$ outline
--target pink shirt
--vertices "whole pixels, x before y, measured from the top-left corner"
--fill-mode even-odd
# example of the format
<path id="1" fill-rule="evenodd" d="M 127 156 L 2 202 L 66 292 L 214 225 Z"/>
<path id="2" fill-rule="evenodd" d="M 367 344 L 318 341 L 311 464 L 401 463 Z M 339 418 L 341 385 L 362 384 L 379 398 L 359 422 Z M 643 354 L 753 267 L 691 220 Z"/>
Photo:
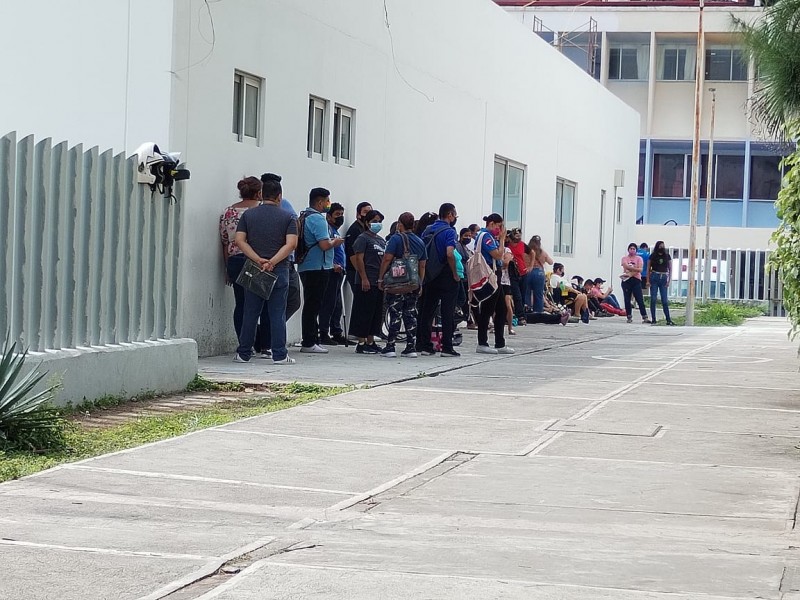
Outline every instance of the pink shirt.
<path id="1" fill-rule="evenodd" d="M 229 205 L 220 216 L 219 229 L 220 238 L 223 245 L 227 248 L 228 256 L 233 256 L 242 253 L 234 241 L 235 235 L 240 218 L 247 208 L 235 208 Z"/>
<path id="2" fill-rule="evenodd" d="M 640 256 L 636 255 L 632 256 L 626 254 L 621 260 L 620 263 L 624 270 L 627 267 L 638 267 L 640 270 L 643 266 L 643 260 Z M 631 276 L 641 280 L 641 271 Z M 629 277 L 623 276 L 623 280 Z M 625 272 L 622 273 L 625 275 Z"/>

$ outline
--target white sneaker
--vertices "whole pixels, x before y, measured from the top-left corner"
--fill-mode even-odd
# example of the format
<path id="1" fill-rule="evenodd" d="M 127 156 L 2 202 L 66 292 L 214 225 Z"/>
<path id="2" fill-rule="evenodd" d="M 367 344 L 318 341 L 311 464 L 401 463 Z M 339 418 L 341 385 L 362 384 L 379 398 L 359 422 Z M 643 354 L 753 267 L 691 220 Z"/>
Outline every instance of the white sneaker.
<path id="1" fill-rule="evenodd" d="M 300 352 L 304 353 L 308 353 L 327 354 L 329 350 L 317 344 L 313 346 L 309 347 L 302 347 Z"/>
<path id="2" fill-rule="evenodd" d="M 288 356 L 281 360 L 273 360 L 273 364 L 278 365 L 285 365 L 294 364 L 296 363 L 295 359 L 292 358 Z"/>
<path id="3" fill-rule="evenodd" d="M 248 358 L 247 360 L 243 358 L 237 353 L 233 358 L 233 362 L 238 363 L 249 363 L 250 361 Z"/>
<path id="4" fill-rule="evenodd" d="M 500 348 L 496 348 L 496 352 L 499 354 L 514 354 L 515 350 L 506 346 Z"/>
<path id="5" fill-rule="evenodd" d="M 487 345 L 487 346 L 482 345 L 478 345 L 476 349 L 476 353 L 491 354 L 498 354 L 498 350 Z"/>

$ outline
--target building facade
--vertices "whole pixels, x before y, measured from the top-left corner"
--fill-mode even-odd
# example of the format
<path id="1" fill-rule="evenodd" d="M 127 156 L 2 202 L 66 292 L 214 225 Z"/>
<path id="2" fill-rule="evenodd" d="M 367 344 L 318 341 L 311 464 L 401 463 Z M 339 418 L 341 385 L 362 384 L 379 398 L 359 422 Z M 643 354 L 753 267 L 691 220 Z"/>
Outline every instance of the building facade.
<path id="1" fill-rule="evenodd" d="M 308 189 L 324 185 L 348 209 L 348 222 L 358 201 L 369 201 L 392 221 L 405 209 L 420 214 L 449 201 L 457 205 L 462 226 L 494 211 L 504 213 L 509 226 L 522 226 L 527 236 L 539 233 L 547 244 L 559 243 L 559 259 L 572 272 L 608 276 L 634 230 L 639 126 L 637 113 L 536 36 L 532 36 L 490 0 L 390 1 L 385 5 L 367 0 L 313 0 L 305 2 L 205 2 L 201 0 L 83 0 L 66 5 L 56 0 L 14 0 L 0 5 L 0 48 L 6 56 L 25 44 L 32 22 L 42 43 L 29 47 L 25 62 L 3 61 L 0 77 L 15 84 L 0 100 L 0 131 L 17 131 L 17 140 L 29 134 L 130 153 L 143 142 L 154 141 L 163 149 L 180 152 L 192 174 L 180 193 L 175 294 L 175 330 L 178 337 L 195 340 L 200 355 L 220 354 L 233 349 L 232 294 L 225 284 L 217 230 L 220 211 L 237 200 L 236 182 L 243 176 L 272 172 L 283 175 L 284 194 L 299 211 L 306 205 Z M 541 81 L 559 81 L 559 90 L 542 88 Z M 297 316 L 289 325 L 294 337 L 300 332 Z"/>
<path id="2" fill-rule="evenodd" d="M 637 238 L 651 242 L 661 239 L 674 246 L 687 246 L 691 191 L 696 67 L 698 60 L 698 2 L 660 1 L 579 2 L 554 0 L 533 3 L 510 0 L 496 1 L 530 30 L 559 49 L 584 71 L 640 113 L 641 138 L 637 187 Z M 760 17 L 763 9 L 750 2 L 707 2 L 704 9 L 704 51 L 701 60 L 701 163 L 699 225 L 704 226 L 708 176 L 711 171 L 711 246 L 717 248 L 768 248 L 770 235 L 778 223 L 774 203 L 782 181 L 778 162 L 791 149 L 768 138 L 751 112 L 749 100 L 753 93 L 755 75 L 732 28 L 732 15 L 749 23 Z M 708 168 L 712 101 L 715 105 L 713 164 Z"/>

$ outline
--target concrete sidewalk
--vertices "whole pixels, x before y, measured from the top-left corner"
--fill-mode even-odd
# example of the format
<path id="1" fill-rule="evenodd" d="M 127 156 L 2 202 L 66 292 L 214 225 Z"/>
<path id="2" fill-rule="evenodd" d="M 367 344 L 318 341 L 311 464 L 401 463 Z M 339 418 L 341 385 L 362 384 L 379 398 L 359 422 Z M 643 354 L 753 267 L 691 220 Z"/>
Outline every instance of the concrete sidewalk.
<path id="1" fill-rule="evenodd" d="M 528 326 L 511 343 L 521 352 L 513 357 L 486 357 L 474 354 L 474 334 L 467 333 L 461 359 L 389 360 L 338 349 L 328 356 L 299 356 L 298 364 L 278 371 L 271 365 L 234 365 L 228 357 L 203 362 L 203 373 L 252 381 L 290 380 L 379 385 L 148 446 L 70 465 L 0 487 L 0 599 L 189 598 L 248 599 L 333 598 L 360 600 L 408 598 L 634 600 L 762 598 L 800 600 L 800 529 L 796 526 L 800 479 L 800 382 L 796 345 L 786 340 L 787 322 L 763 317 L 736 329 L 656 328 L 607 319 L 580 326 Z M 203 580 L 225 563 L 227 572 Z"/>

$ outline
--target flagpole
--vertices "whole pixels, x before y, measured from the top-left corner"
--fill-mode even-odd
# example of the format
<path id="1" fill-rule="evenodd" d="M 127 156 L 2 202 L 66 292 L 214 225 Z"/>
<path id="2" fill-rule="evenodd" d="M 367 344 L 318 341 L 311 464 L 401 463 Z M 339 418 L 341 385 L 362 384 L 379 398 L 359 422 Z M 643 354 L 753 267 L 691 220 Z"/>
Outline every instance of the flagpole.
<path id="1" fill-rule="evenodd" d="M 692 160 L 692 174 L 690 208 L 690 223 L 687 277 L 688 275 L 688 284 L 686 308 L 686 326 L 694 326 L 694 317 L 696 286 L 696 259 L 697 249 L 696 245 L 699 196 L 700 146 L 700 127 L 702 107 L 702 86 L 704 74 L 703 67 L 705 55 L 704 48 L 703 14 L 704 0 L 699 0 L 699 10 L 698 27 L 695 92 L 694 129 Z"/>

